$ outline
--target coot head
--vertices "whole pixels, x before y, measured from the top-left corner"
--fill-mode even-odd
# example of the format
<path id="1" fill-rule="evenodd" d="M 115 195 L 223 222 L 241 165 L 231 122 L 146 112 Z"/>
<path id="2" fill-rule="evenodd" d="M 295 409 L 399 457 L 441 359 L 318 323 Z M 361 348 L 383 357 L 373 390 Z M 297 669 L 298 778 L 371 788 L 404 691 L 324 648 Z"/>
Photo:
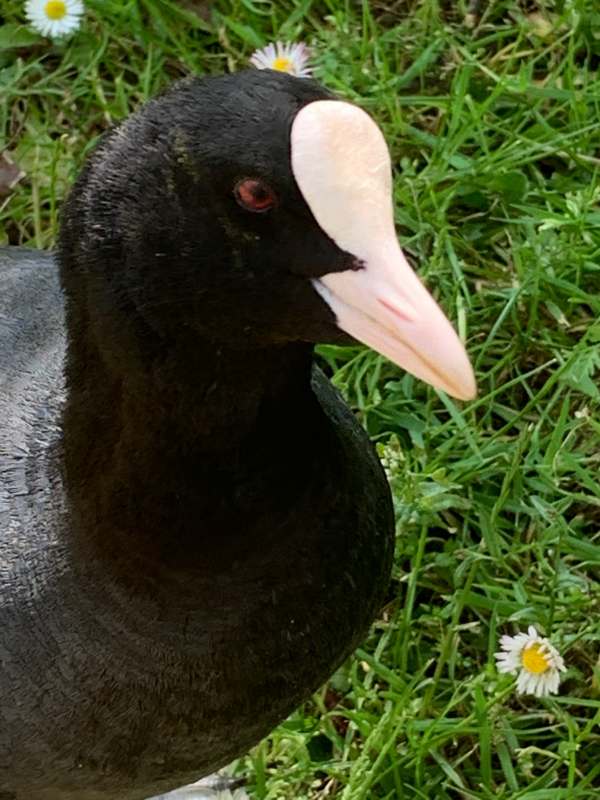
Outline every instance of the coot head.
<path id="1" fill-rule="evenodd" d="M 292 342 L 342 342 L 354 337 L 367 343 L 413 373 L 459 397 L 471 397 L 476 389 L 469 362 L 453 329 L 405 261 L 394 234 L 389 153 L 378 128 L 363 110 L 334 98 L 318 83 L 271 71 L 250 70 L 222 77 L 185 79 L 141 109 L 104 139 L 84 169 L 65 209 L 60 244 L 63 280 L 71 323 L 121 357 L 153 347 L 164 348 L 199 339 L 234 348 L 270 347 Z"/>

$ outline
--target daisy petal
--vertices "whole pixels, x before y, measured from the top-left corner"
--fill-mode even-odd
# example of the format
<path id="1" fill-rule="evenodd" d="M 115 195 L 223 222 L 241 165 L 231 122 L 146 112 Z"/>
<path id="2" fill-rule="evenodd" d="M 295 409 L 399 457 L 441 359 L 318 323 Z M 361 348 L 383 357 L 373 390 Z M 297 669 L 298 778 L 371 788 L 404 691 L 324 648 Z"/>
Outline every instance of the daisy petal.
<path id="1" fill-rule="evenodd" d="M 71 33 L 79 27 L 84 10 L 83 0 L 27 0 L 25 7 L 25 14 L 32 27 L 44 36 L 52 38 L 57 38 Z"/>
<path id="2" fill-rule="evenodd" d="M 258 69 L 271 69 L 288 73 L 297 77 L 308 77 L 313 72 L 309 64 L 310 52 L 307 46 L 303 43 L 285 43 L 278 41 L 256 51 L 250 57 L 250 63 Z"/>
<path id="3" fill-rule="evenodd" d="M 558 692 L 560 681 L 560 673 L 566 670 L 563 658 L 550 641 L 539 634 L 534 626 L 529 626 L 526 633 L 518 633 L 513 636 L 503 635 L 500 639 L 501 651 L 495 654 L 496 662 L 496 667 L 499 673 L 508 673 L 517 675 L 516 689 L 518 694 L 531 694 L 537 697 L 544 697 Z"/>

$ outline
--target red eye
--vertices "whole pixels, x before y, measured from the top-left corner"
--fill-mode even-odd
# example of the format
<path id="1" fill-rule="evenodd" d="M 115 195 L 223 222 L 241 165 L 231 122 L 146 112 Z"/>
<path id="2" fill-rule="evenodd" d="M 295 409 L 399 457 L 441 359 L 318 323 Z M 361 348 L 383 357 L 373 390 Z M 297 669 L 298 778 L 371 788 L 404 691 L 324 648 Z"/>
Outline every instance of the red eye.
<path id="1" fill-rule="evenodd" d="M 244 208 L 249 211 L 256 212 L 264 212 L 269 210 L 276 204 L 276 197 L 272 189 L 260 179 L 246 178 L 238 182 L 235 187 L 234 192 L 237 202 Z"/>

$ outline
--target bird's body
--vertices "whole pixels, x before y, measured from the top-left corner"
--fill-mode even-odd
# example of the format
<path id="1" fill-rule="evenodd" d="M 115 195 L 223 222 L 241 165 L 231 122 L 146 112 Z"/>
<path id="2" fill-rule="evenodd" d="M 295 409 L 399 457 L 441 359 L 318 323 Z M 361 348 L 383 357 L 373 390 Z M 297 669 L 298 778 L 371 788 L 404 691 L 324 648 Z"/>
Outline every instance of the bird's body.
<path id="1" fill-rule="evenodd" d="M 371 268 L 381 255 L 343 249 L 346 233 L 318 197 L 305 201 L 321 180 L 302 148 L 326 131 L 325 142 L 346 129 L 376 154 L 369 180 L 377 187 L 386 151 L 377 129 L 363 112 L 335 101 L 317 84 L 270 72 L 183 82 L 108 136 L 85 168 L 63 212 L 59 257 L 6 248 L 0 255 L 0 800 L 140 800 L 202 777 L 248 749 L 323 682 L 359 642 L 382 602 L 390 573 L 394 528 L 390 491 L 373 449 L 358 422 L 311 360 L 314 341 L 344 341 L 337 324 L 353 333 L 353 298 L 341 309 L 346 282 L 373 281 Z M 420 344 L 403 351 L 416 372 L 451 387 L 470 381 L 467 360 L 450 326 L 406 265 L 404 310 L 380 299 L 358 327 L 371 342 L 374 320 L 385 316 L 383 352 L 395 349 L 390 331 L 409 325 Z M 438 367 L 414 308 L 425 308 L 440 327 L 446 355 Z M 402 258 L 373 204 L 387 260 Z M 326 163 L 333 186 L 338 176 L 335 152 Z"/>
<path id="2" fill-rule="evenodd" d="M 114 494 L 115 530 L 94 529 L 89 538 L 80 537 L 63 486 L 61 417 L 64 403 L 63 368 L 65 333 L 57 269 L 51 258 L 26 250 L 0 250 L 1 390 L 0 489 L 0 656 L 0 789 L 19 789 L 18 798 L 135 800 L 191 781 L 231 760 L 263 736 L 326 678 L 359 641 L 381 602 L 389 570 L 392 526 L 387 484 L 365 434 L 320 371 L 310 380 L 310 354 L 273 353 L 273 373 L 262 363 L 269 390 L 286 369 L 293 377 L 293 395 L 273 395 L 286 413 L 272 409 L 247 453 L 234 442 L 215 453 L 192 450 L 193 431 L 182 443 L 165 437 L 167 452 L 144 453 L 140 490 L 156 523 L 146 520 L 140 530 L 126 518 L 147 513 L 133 489 L 120 498 L 118 482 Z M 218 369 L 215 362 L 232 354 L 222 353 L 196 366 L 204 373 L 193 378 L 198 391 L 206 392 Z M 216 388 L 215 413 L 238 391 L 259 392 L 248 379 L 243 387 L 234 371 L 235 384 Z M 106 412 L 108 398 L 98 397 L 88 410 Z M 100 418 L 95 423 L 98 441 L 109 433 Z M 146 414 L 139 422 L 149 430 L 155 421 Z M 177 488 L 172 487 L 174 458 Z"/>

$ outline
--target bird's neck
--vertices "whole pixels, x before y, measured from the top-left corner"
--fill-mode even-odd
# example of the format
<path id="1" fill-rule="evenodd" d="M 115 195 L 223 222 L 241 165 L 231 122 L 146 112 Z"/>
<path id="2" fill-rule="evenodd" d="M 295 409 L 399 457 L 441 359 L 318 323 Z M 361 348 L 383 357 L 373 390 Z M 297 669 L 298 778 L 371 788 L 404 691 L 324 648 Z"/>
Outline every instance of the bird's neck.
<path id="1" fill-rule="evenodd" d="M 67 469 L 70 479 L 77 480 L 95 470 L 98 463 L 121 465 L 125 472 L 135 472 L 134 463 L 141 459 L 138 469 L 146 471 L 152 462 L 164 463 L 193 456 L 215 466 L 229 463 L 254 443 L 265 449 L 280 444 L 282 434 L 288 442 L 298 437 L 296 433 L 306 424 L 312 396 L 311 385 L 312 345 L 294 344 L 262 349 L 233 349 L 195 341 L 193 346 L 180 346 L 156 356 L 140 368 L 138 364 L 116 369 L 88 351 L 70 356 L 68 364 L 68 400 L 64 418 Z"/>
<path id="2" fill-rule="evenodd" d="M 193 348 L 177 347 L 146 364 L 145 369 L 110 369 L 102 358 L 90 356 L 90 348 L 68 353 L 68 398 L 63 421 L 65 476 L 70 502 L 88 546 L 95 540 L 99 547 L 119 550 L 122 538 L 144 549 L 149 544 L 197 541 L 199 527 L 225 532 L 270 504 L 286 504 L 298 489 L 305 473 L 313 473 L 315 438 L 324 426 L 322 411 L 312 392 L 310 382 L 312 347 L 303 343 L 249 351 L 220 348 L 195 342 Z"/>

